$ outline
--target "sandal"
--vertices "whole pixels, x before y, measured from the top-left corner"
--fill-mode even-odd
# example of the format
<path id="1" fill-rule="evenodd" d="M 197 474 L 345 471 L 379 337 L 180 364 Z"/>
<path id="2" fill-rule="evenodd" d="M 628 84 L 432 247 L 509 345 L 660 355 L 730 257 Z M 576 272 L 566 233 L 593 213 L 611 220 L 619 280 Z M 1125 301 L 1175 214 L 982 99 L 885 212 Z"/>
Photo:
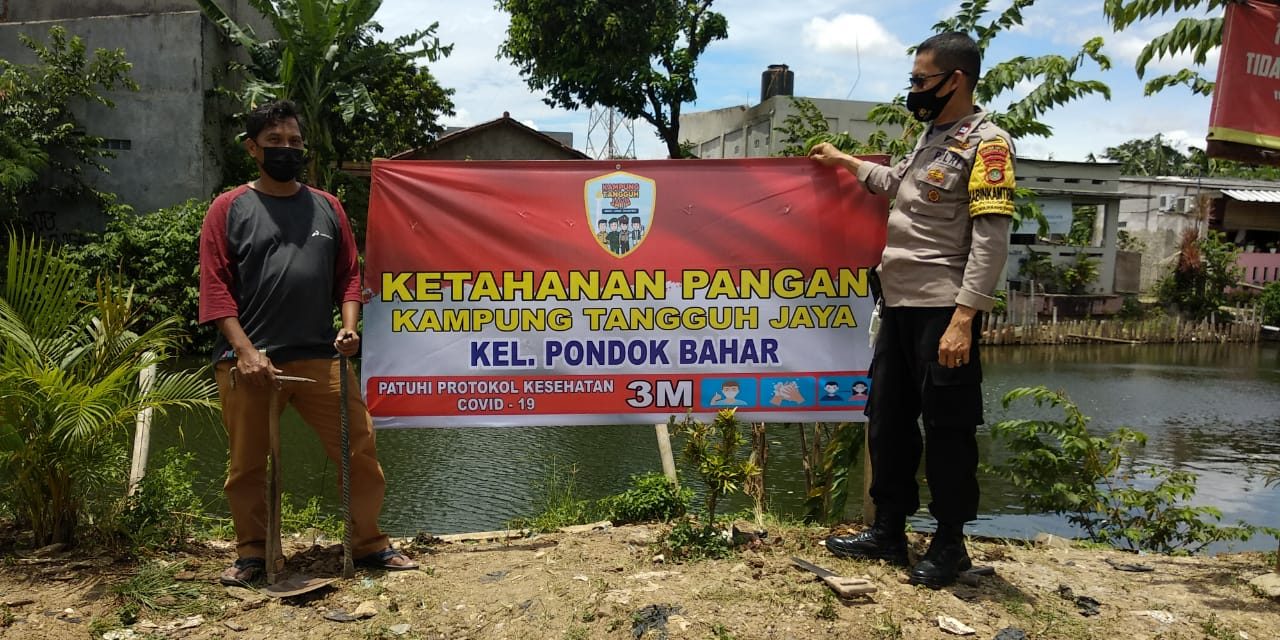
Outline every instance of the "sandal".
<path id="1" fill-rule="evenodd" d="M 389 546 L 380 551 L 369 554 L 356 559 L 355 564 L 367 567 L 393 571 L 417 569 L 419 565 L 400 552 Z"/>
<path id="2" fill-rule="evenodd" d="M 265 560 L 261 558 L 251 557 L 237 559 L 232 566 L 227 569 L 221 574 L 219 581 L 223 586 L 238 586 L 250 584 L 261 580 L 265 574 Z"/>

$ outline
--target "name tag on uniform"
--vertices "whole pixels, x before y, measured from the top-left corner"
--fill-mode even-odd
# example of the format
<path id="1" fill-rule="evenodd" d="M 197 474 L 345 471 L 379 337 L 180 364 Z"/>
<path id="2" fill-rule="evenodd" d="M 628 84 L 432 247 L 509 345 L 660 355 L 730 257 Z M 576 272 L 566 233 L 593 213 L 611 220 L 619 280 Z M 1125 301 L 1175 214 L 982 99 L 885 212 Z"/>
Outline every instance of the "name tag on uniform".
<path id="1" fill-rule="evenodd" d="M 960 171 L 964 171 L 967 167 L 964 157 L 959 153 L 950 149 L 938 150 L 930 164 L 934 165 L 942 165 Z"/>

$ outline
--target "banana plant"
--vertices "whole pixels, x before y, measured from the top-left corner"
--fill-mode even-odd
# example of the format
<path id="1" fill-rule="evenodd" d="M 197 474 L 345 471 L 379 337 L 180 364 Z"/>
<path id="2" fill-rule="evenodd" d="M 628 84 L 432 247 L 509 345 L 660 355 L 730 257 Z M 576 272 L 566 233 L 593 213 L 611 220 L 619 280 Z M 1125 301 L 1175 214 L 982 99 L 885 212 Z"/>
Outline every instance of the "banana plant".
<path id="1" fill-rule="evenodd" d="M 341 129 L 360 117 L 381 113 L 371 87 L 395 55 L 434 61 L 449 54 L 453 46 L 442 46 L 435 34 L 438 22 L 391 41 L 390 47 L 378 46 L 375 37 L 383 28 L 372 20 L 383 0 L 248 0 L 248 4 L 266 18 L 273 34 L 260 34 L 246 24 L 237 23 L 215 0 L 197 0 L 202 11 L 233 43 L 246 51 L 249 62 L 235 67 L 245 77 L 243 86 L 235 95 L 247 109 L 278 99 L 289 99 L 298 104 L 305 126 L 310 163 L 308 173 L 311 183 L 333 191 L 339 161 L 349 159 L 339 157 Z"/>

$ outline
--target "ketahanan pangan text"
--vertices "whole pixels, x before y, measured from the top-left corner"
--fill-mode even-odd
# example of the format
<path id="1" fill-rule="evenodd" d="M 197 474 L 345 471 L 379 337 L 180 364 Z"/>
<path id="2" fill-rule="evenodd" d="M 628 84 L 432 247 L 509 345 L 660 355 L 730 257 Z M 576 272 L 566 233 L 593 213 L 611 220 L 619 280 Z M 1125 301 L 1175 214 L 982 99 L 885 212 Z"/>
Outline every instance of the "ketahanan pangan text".
<path id="1" fill-rule="evenodd" d="M 380 299 L 385 302 L 471 302 L 635 300 L 668 300 L 669 289 L 677 289 L 676 299 L 734 300 L 868 297 L 868 268 L 814 269 L 811 273 L 794 268 L 754 269 L 686 270 L 679 273 L 678 280 L 669 281 L 666 270 L 644 271 L 571 271 L 565 272 L 503 271 L 425 271 L 382 274 Z"/>

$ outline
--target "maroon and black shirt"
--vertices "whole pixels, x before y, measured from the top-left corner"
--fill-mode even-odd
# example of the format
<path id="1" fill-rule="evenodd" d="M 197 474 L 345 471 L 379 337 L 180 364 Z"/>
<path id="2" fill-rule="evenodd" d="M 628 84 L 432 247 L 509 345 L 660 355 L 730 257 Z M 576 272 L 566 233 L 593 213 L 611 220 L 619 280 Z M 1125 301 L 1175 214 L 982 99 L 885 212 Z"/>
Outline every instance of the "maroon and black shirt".
<path id="1" fill-rule="evenodd" d="M 293 196 L 280 197 L 263 194 L 245 185 L 216 197 L 205 217 L 200 242 L 200 324 L 235 316 L 256 348 L 266 351 L 272 362 L 335 357 L 333 311 L 345 301 L 361 301 L 358 256 L 349 222 L 339 201 L 332 195 L 303 185 Z M 225 337 L 218 333 L 213 360 L 231 359 L 235 357 Z"/>

